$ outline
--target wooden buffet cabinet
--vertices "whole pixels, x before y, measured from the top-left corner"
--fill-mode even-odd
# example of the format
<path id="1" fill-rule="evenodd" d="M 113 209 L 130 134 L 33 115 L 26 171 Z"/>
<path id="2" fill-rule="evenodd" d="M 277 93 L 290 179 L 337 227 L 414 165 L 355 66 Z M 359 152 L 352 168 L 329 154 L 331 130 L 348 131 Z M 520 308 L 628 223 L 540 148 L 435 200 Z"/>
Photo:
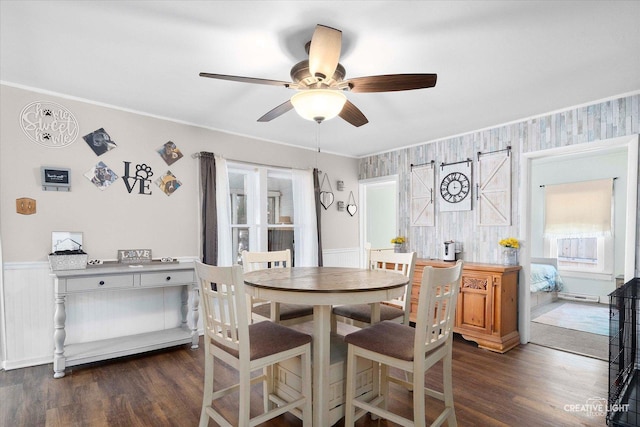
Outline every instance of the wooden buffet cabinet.
<path id="1" fill-rule="evenodd" d="M 459 333 L 466 339 L 477 342 L 479 347 L 493 351 L 503 353 L 513 348 L 519 344 L 520 340 L 518 329 L 518 277 L 521 266 L 510 266 L 465 262 L 463 269 L 461 287 L 457 303 L 454 332 Z M 426 266 L 439 267 L 450 267 L 452 263 L 439 260 L 418 259 L 416 263 L 411 295 L 411 321 L 415 321 L 415 314 L 418 303 L 418 295 L 423 271 Z"/>

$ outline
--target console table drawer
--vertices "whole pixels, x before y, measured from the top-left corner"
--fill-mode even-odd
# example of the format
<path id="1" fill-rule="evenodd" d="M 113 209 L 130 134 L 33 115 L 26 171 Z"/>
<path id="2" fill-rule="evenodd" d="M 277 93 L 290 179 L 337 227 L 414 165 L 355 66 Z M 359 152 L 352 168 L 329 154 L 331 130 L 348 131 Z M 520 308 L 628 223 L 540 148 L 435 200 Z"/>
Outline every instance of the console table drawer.
<path id="1" fill-rule="evenodd" d="M 144 287 L 163 286 L 167 286 L 171 284 L 179 285 L 183 285 L 195 282 L 193 270 L 186 270 L 184 271 L 169 271 L 153 273 L 147 273 L 141 276 L 140 281 L 140 285 Z"/>
<path id="2" fill-rule="evenodd" d="M 66 288 L 67 292 L 75 292 L 105 289 L 132 288 L 134 285 L 134 275 L 128 275 L 106 275 L 78 278 L 70 278 L 66 279 Z"/>

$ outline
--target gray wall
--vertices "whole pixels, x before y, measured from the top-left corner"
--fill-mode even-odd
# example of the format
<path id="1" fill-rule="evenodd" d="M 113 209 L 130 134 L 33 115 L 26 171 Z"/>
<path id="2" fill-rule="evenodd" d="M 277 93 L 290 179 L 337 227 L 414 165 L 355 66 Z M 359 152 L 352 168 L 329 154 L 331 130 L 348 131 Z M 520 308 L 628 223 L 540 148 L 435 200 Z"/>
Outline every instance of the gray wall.
<path id="1" fill-rule="evenodd" d="M 85 250 L 91 258 L 114 259 L 118 249 L 151 248 L 155 257 L 195 257 L 199 256 L 198 231 L 198 161 L 190 156 L 194 153 L 204 151 L 214 152 L 230 159 L 296 168 L 311 168 L 316 166 L 328 174 L 335 188 L 335 180 L 340 179 L 345 182 L 345 191 L 353 191 L 357 200 L 357 159 L 316 152 L 224 133 L 71 99 L 67 99 L 0 84 L 0 192 L 1 196 L 0 227 L 4 262 L 25 262 L 44 261 L 51 248 L 51 231 L 80 231 L 84 233 Z M 54 149 L 41 146 L 29 140 L 19 127 L 19 113 L 28 104 L 35 101 L 50 101 L 63 105 L 75 115 L 80 127 L 79 138 L 68 147 Z M 82 175 L 99 161 L 103 161 L 121 177 L 124 170 L 124 161 L 130 161 L 132 169 L 141 162 L 152 166 L 154 180 L 169 169 L 182 182 L 182 186 L 169 197 L 154 184 L 150 185 L 152 195 L 129 194 L 121 178 L 102 192 Z M 338 212 L 334 205 L 321 214 L 324 249 L 358 247 L 358 230 L 357 217 L 351 217 L 345 212 Z M 40 166 L 68 167 L 72 174 L 72 191 L 68 193 L 42 191 L 40 184 Z M 81 137 L 102 127 L 107 131 L 118 147 L 98 157 Z M 155 151 L 169 140 L 174 141 L 185 156 L 169 167 Z M 33 215 L 16 214 L 15 200 L 23 197 L 35 198 L 38 212 Z"/>
<path id="2" fill-rule="evenodd" d="M 521 212 L 518 205 L 520 164 L 520 154 L 541 150 L 636 134 L 640 132 L 640 94 L 633 95 L 537 117 L 459 136 L 431 142 L 399 150 L 366 157 L 359 161 L 359 179 L 368 179 L 398 173 L 400 182 L 399 226 L 401 234 L 408 236 L 407 248 L 418 252 L 418 257 L 440 257 L 442 242 L 449 240 L 461 241 L 464 246 L 463 258 L 468 261 L 500 263 L 500 248 L 497 242 L 504 237 L 518 237 Z M 510 226 L 481 226 L 477 224 L 475 199 L 472 211 L 439 213 L 436 204 L 436 227 L 409 227 L 409 216 L 401 213 L 410 212 L 410 164 L 420 164 L 435 160 L 436 164 L 453 162 L 471 158 L 475 160 L 476 153 L 502 149 L 512 146 L 512 222 Z M 636 276 L 639 276 L 640 260 L 636 259 Z M 636 258 L 640 257 L 640 247 L 636 251 Z M 636 237 L 636 247 L 640 240 Z M 640 231 L 634 230 L 637 237 Z"/>

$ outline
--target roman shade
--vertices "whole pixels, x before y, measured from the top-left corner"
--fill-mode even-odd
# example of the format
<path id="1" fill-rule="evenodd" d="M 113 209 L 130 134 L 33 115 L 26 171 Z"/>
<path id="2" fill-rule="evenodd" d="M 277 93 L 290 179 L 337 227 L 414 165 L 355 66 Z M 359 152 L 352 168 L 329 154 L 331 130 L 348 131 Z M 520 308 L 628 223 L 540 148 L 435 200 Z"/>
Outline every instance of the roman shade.
<path id="1" fill-rule="evenodd" d="M 544 235 L 549 236 L 559 236 L 592 237 L 603 236 L 611 233 L 612 225 L 612 212 L 613 178 L 586 181 L 545 186 L 545 216 Z"/>

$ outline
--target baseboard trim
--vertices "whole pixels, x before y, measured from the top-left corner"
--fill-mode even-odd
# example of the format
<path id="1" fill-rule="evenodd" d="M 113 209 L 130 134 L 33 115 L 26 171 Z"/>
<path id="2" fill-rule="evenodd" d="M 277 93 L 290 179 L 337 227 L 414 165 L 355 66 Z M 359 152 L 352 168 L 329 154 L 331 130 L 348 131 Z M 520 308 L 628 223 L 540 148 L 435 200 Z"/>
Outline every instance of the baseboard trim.
<path id="1" fill-rule="evenodd" d="M 597 303 L 600 301 L 600 297 L 598 296 L 589 295 L 585 295 L 573 293 L 559 293 L 558 296 L 559 299 L 575 301 L 590 302 Z"/>

